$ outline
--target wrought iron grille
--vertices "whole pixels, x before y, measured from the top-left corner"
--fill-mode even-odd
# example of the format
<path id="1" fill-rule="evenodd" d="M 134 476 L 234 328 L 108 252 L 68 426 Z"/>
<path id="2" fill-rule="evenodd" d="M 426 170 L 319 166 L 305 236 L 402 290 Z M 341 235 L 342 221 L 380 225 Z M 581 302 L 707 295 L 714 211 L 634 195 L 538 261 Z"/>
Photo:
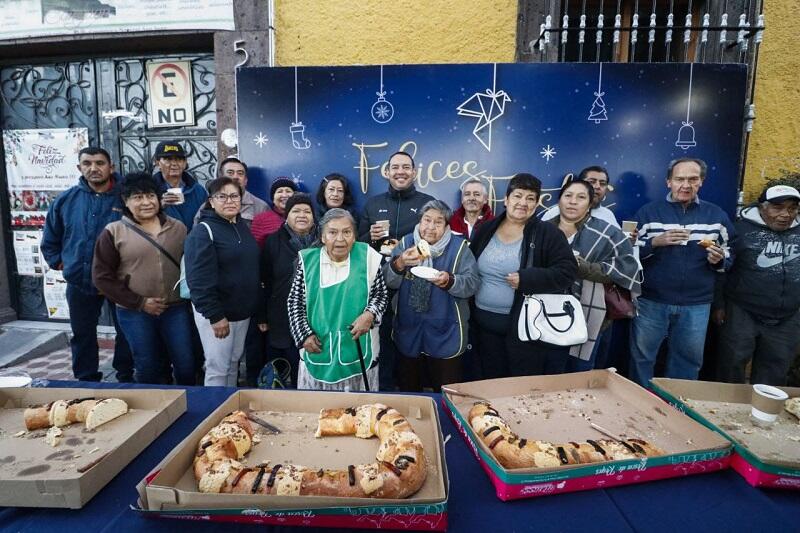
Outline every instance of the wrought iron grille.
<path id="1" fill-rule="evenodd" d="M 137 171 L 151 171 L 153 166 L 152 152 L 161 140 L 179 140 L 186 150 L 188 163 L 187 170 L 203 183 L 214 177 L 216 162 L 216 109 L 214 64 L 213 55 L 159 57 L 160 60 L 191 61 L 196 125 L 186 127 L 149 129 L 146 125 L 149 114 L 146 73 L 146 62 L 153 58 L 134 58 L 103 61 L 100 68 L 101 81 L 113 78 L 114 92 L 102 95 L 102 106 L 105 111 L 123 110 L 132 112 L 133 117 L 121 117 L 103 121 L 103 138 L 116 138 L 118 142 L 114 156 L 122 173 Z"/>
<path id="2" fill-rule="evenodd" d="M 179 140 L 186 149 L 190 172 L 203 183 L 214 176 L 216 164 L 216 109 L 214 63 L 212 54 L 103 59 L 43 64 L 16 65 L 0 68 L 0 129 L 27 129 L 87 127 L 91 144 L 99 144 L 108 150 L 120 173 L 152 170 L 152 151 L 160 140 Z M 161 129 L 147 129 L 147 87 L 145 63 L 151 59 L 190 60 L 192 64 L 196 126 Z M 14 300 L 18 315 L 26 320 L 47 318 L 41 278 L 13 274 Z M 133 113 L 133 118 L 113 117 L 113 111 L 126 110 Z M 106 313 L 100 323 L 110 324 L 110 316 Z M 8 237 L 6 250 L 11 250 Z M 10 268 L 14 269 L 13 261 L 9 261 Z"/>
<path id="3" fill-rule="evenodd" d="M 762 39 L 764 27 L 763 0 L 529 0 L 520 2 L 518 33 L 517 60 L 525 62 L 561 62 L 578 61 L 611 62 L 737 62 L 752 64 L 755 50 Z"/>

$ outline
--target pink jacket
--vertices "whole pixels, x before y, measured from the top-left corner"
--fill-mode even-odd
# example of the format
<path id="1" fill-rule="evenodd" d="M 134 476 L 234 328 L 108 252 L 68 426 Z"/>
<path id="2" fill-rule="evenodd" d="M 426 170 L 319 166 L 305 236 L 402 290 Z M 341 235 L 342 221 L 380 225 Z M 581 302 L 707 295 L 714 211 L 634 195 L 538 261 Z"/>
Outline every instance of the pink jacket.
<path id="1" fill-rule="evenodd" d="M 278 231 L 285 221 L 284 217 L 280 215 L 272 209 L 266 211 L 257 215 L 253 219 L 252 224 L 250 229 L 252 234 L 261 249 L 263 249 L 264 243 L 268 236 Z"/>

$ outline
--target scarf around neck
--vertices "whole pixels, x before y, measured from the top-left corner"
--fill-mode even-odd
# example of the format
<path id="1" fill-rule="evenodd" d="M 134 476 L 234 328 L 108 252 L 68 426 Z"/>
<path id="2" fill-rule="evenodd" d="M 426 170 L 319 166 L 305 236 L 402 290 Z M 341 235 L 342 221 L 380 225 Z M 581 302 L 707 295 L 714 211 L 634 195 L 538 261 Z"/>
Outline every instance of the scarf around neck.
<path id="1" fill-rule="evenodd" d="M 429 311 L 432 282 L 414 276 L 411 282 L 411 287 L 409 303 L 414 311 L 422 313 Z M 429 267 L 433 267 L 433 259 L 442 255 L 445 251 L 451 240 L 452 233 L 448 225 L 443 235 L 436 243 L 430 245 L 431 253 L 431 257 L 425 258 L 420 265 Z M 419 232 L 419 223 L 414 228 L 413 235 L 414 243 L 415 247 L 422 239 Z"/>

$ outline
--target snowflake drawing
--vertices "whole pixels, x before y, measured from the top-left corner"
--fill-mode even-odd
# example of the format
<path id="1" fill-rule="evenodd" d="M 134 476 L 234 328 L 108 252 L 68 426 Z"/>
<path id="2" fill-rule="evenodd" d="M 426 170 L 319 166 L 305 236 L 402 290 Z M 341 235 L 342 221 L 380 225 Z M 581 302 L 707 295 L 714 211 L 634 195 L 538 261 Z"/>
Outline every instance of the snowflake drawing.
<path id="1" fill-rule="evenodd" d="M 543 147 L 542 151 L 539 153 L 543 156 L 542 157 L 546 159 L 546 162 L 550 163 L 549 162 L 551 158 L 554 158 L 557 152 L 553 146 L 552 148 L 549 144 L 545 147 Z"/>
<path id="2" fill-rule="evenodd" d="M 388 106 L 384 104 L 381 104 L 376 107 L 374 111 L 376 118 L 383 120 L 387 120 L 390 115 L 390 110 Z"/>
<path id="3" fill-rule="evenodd" d="M 259 148 L 263 148 L 263 146 L 270 140 L 262 133 L 264 132 L 259 132 L 259 133 L 257 137 L 253 139 L 253 141 Z"/>

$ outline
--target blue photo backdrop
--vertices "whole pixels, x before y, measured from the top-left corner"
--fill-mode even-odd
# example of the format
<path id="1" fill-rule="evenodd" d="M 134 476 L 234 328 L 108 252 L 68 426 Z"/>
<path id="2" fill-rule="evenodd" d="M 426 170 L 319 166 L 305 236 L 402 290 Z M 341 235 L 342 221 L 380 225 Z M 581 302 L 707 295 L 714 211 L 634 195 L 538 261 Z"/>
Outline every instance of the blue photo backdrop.
<path id="1" fill-rule="evenodd" d="M 594 164 L 608 168 L 614 189 L 604 202 L 622 219 L 629 218 L 643 203 L 666 195 L 665 177 L 668 161 L 682 156 L 706 159 L 710 173 L 699 195 L 734 214 L 741 152 L 746 80 L 746 66 L 731 64 L 581 64 L 504 64 L 408 65 L 347 67 L 249 68 L 237 71 L 239 155 L 251 168 L 249 189 L 266 199 L 270 180 L 279 175 L 297 178 L 312 195 L 325 175 L 334 171 L 348 176 L 360 206 L 367 197 L 385 191 L 388 186 L 380 171 L 389 154 L 402 149 L 413 154 L 419 170 L 417 187 L 457 207 L 459 200 L 458 186 L 471 175 L 482 178 L 491 189 L 496 208 L 501 208 L 507 182 L 517 172 L 530 172 L 541 179 L 547 191 L 558 190 L 564 175 Z M 555 199 L 546 193 L 542 203 L 550 206 Z"/>

